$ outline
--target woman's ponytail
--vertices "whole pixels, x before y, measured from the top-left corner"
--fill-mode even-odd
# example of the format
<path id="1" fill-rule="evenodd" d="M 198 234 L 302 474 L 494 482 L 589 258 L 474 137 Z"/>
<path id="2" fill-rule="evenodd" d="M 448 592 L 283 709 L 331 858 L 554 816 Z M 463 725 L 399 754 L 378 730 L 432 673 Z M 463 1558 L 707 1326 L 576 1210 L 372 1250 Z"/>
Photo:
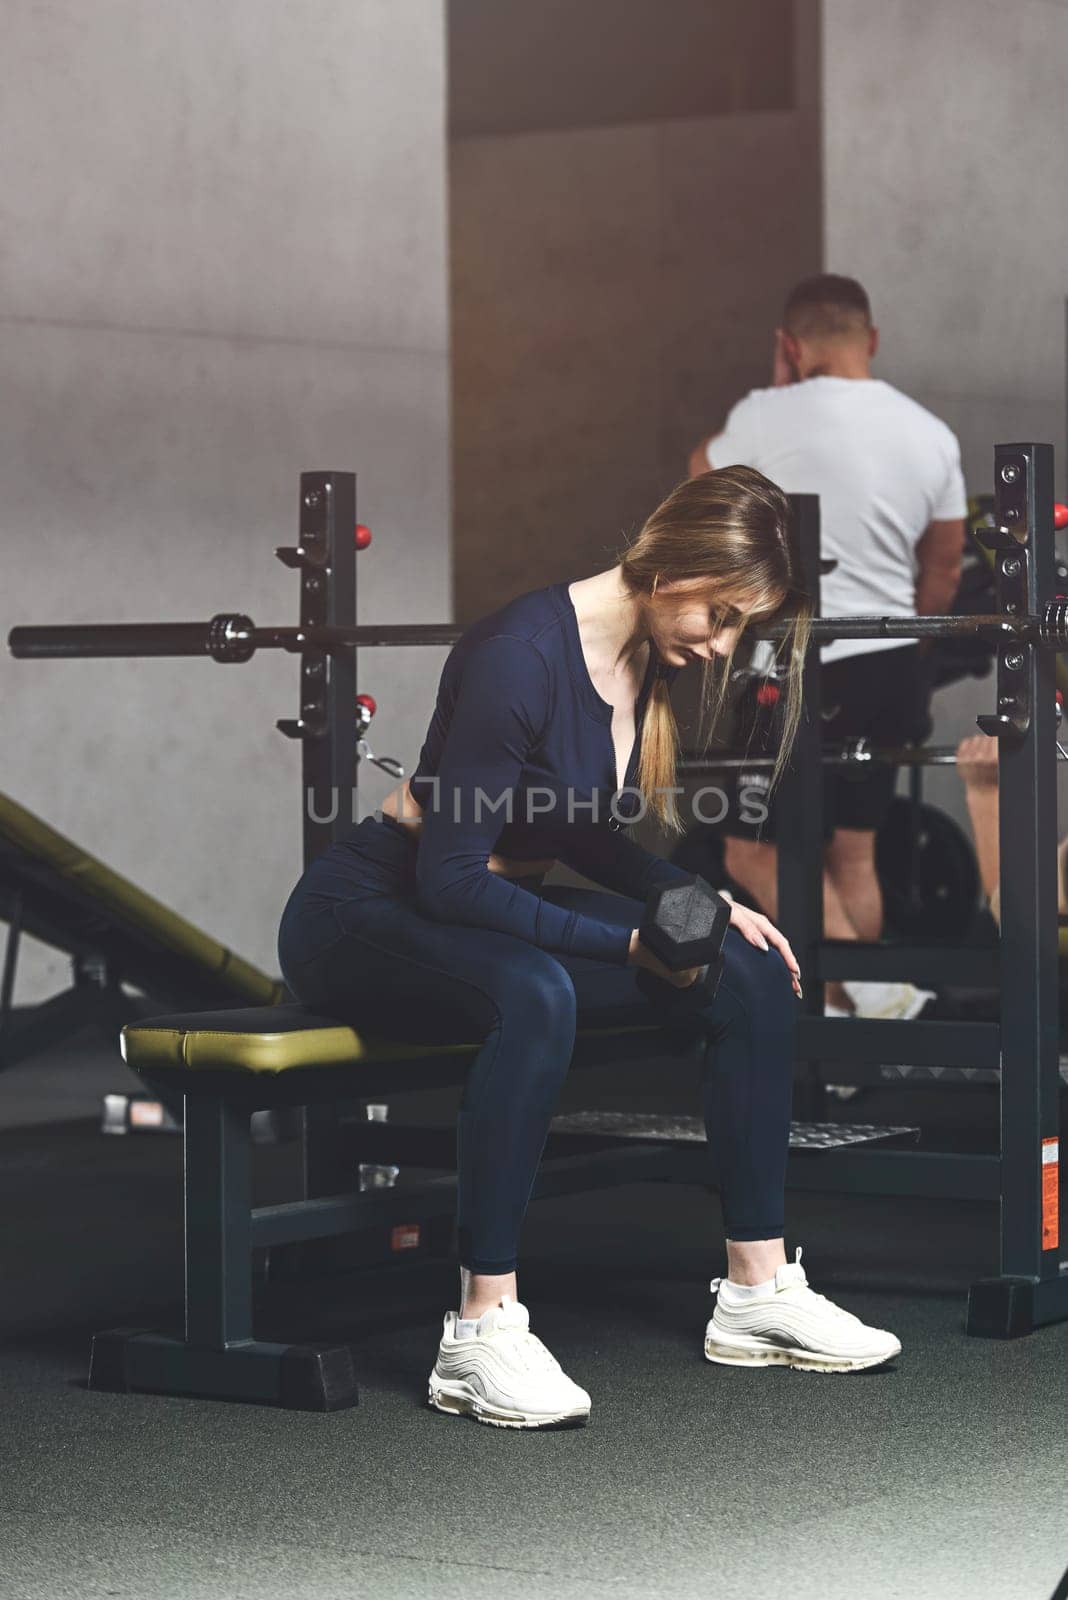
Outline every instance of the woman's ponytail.
<path id="1" fill-rule="evenodd" d="M 638 786 L 665 830 L 680 833 L 684 831 L 680 818 L 675 796 L 671 791 L 675 783 L 677 758 L 679 750 L 679 731 L 670 696 L 670 685 L 659 666 L 654 677 L 644 713 L 638 771 Z"/>

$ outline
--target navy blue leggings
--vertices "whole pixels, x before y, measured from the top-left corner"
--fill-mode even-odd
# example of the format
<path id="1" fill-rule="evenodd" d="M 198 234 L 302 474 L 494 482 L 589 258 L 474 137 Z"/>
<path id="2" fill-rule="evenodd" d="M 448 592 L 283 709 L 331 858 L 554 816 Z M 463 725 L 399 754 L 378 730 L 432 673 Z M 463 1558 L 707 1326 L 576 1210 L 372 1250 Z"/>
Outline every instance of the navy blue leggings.
<path id="1" fill-rule="evenodd" d="M 414 895 L 414 842 L 398 824 L 368 817 L 355 832 L 355 845 L 335 844 L 306 871 L 287 902 L 278 936 L 283 977 L 301 1002 L 369 1031 L 420 1042 L 483 1041 L 465 1082 L 458 1122 L 458 1234 L 461 1265 L 480 1273 L 508 1273 L 516 1267 L 519 1234 L 554 1110 L 570 1063 L 577 1025 L 648 1022 L 651 1004 L 636 986 L 636 968 L 552 954 L 499 931 L 432 921 L 417 910 Z M 786 967 L 778 952 L 755 949 L 732 928 L 727 934 L 725 971 L 716 996 L 695 1021 L 704 1034 L 703 1111 L 729 1240 L 779 1238 L 784 1233 L 784 1187 L 791 1109 L 796 1002 Z M 643 907 L 613 892 L 549 886 L 538 891 L 555 902 L 620 926 L 638 927 Z"/>

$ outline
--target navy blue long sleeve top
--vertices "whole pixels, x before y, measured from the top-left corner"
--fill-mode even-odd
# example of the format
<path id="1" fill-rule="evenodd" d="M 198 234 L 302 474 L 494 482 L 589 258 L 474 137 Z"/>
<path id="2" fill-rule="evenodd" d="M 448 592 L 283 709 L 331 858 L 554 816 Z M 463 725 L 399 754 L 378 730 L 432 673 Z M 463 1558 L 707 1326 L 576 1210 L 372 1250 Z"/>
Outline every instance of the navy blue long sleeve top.
<path id="1" fill-rule="evenodd" d="M 635 707 L 636 736 L 622 787 L 617 793 L 611 705 L 597 693 L 585 663 L 575 610 L 565 582 L 526 593 L 472 626 L 454 646 L 443 668 L 434 713 L 410 785 L 423 813 L 415 870 L 419 909 L 438 920 L 499 929 L 546 950 L 626 964 L 630 931 L 553 904 L 520 883 L 489 871 L 488 858 L 493 851 L 518 860 L 558 859 L 605 888 L 643 900 L 654 886 L 686 880 L 688 874 L 627 838 L 624 821 L 641 810 L 636 780 L 643 717 L 657 666 L 652 656 Z M 671 680 L 679 668 L 662 668 Z"/>

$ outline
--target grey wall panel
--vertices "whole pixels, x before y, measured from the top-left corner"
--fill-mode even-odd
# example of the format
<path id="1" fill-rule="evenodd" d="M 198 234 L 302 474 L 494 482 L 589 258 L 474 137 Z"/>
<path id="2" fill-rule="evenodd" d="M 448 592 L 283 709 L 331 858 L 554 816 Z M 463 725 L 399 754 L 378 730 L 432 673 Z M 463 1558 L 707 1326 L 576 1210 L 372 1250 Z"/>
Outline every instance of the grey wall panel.
<path id="1" fill-rule="evenodd" d="M 752 387 L 770 380 L 774 331 L 786 291 L 795 280 L 819 268 L 818 125 L 815 112 L 803 110 L 791 114 L 739 117 L 725 123 L 676 123 L 659 130 L 662 224 L 659 295 L 664 457 L 682 468 L 694 441 L 721 426 L 732 403 Z"/>
<path id="2" fill-rule="evenodd" d="M 330 0 L 310 14 L 277 3 L 191 4 L 179 12 L 126 0 L 88 8 L 57 0 L 47 6 L 16 3 L 5 15 L 1 138 L 8 162 L 0 259 L 0 631 L 22 621 L 196 618 L 240 608 L 261 622 L 297 620 L 297 580 L 272 557 L 294 535 L 299 471 L 324 466 L 358 471 L 360 512 L 376 536 L 359 565 L 363 620 L 436 620 L 449 614 L 450 587 L 443 13 L 439 0 Z M 275 929 L 285 897 L 300 871 L 299 749 L 274 730 L 297 706 L 296 662 L 273 653 L 232 669 L 205 662 L 17 663 L 0 655 L 0 720 L 6 756 L 0 786 L 220 938 L 273 969 Z M 410 764 L 423 736 L 444 651 L 367 652 L 359 681 L 380 703 L 372 744 Z M 39 951 L 16 998 L 33 999 L 63 977 L 62 965 Z M 367 774 L 366 801 L 378 804 L 389 784 Z"/>
<path id="3" fill-rule="evenodd" d="M 1007 8 L 993 0 L 892 0 L 862 10 L 845 0 L 823 0 L 825 243 L 827 267 L 861 277 L 872 296 L 884 343 L 877 370 L 942 416 L 959 435 L 970 491 L 990 491 L 994 442 L 1016 438 L 1049 440 L 1056 446 L 1058 485 L 1067 483 L 1065 430 L 1065 300 L 1068 295 L 1068 215 L 1064 172 L 1068 146 L 1068 104 L 1064 92 L 1064 68 L 1068 55 L 1068 4 L 1028 0 Z M 934 739 L 948 743 L 973 730 L 975 715 L 991 709 L 992 683 L 967 680 L 936 697 Z M 955 774 L 932 773 L 929 780 L 931 797 L 965 822 L 962 792 Z"/>
<path id="4" fill-rule="evenodd" d="M 676 0 L 580 0 L 538 0 L 537 4 L 520 5 L 501 0 L 449 0 L 450 129 L 454 137 L 591 127 L 791 108 L 794 103 L 794 33 L 792 0 Z"/>
<path id="5" fill-rule="evenodd" d="M 163 6 L 147 0 L 106 0 L 88 7 L 72 0 L 14 0 L 5 7 L 0 132 L 6 172 L 0 206 L 0 315 L 445 350 L 445 274 L 425 268 L 440 256 L 445 200 L 442 134 L 444 34 L 440 0 L 321 0 L 312 8 L 265 0 Z"/>
<path id="6" fill-rule="evenodd" d="M 658 134 L 652 126 L 604 131 L 460 142 L 452 146 L 453 393 L 455 446 L 456 590 L 459 616 L 473 618 L 519 591 L 560 576 L 560 562 L 599 562 L 622 528 L 652 507 L 658 491 L 658 314 L 650 300 L 657 287 L 660 227 Z"/>
<path id="7" fill-rule="evenodd" d="M 826 258 L 830 269 L 857 274 L 868 286 L 885 339 L 881 373 L 909 389 L 940 396 L 967 422 L 961 440 L 973 474 L 979 471 L 993 441 L 985 424 L 998 413 L 1017 437 L 1025 424 L 1056 444 L 1064 483 L 1065 409 L 1065 300 L 1068 293 L 1068 211 L 1065 206 L 1068 105 L 1064 92 L 1064 68 L 1068 55 L 1068 5 L 1023 0 L 1009 9 L 993 0 L 893 0 L 862 12 L 845 0 L 824 0 Z"/>
<path id="8" fill-rule="evenodd" d="M 470 620 L 525 588 L 608 565 L 624 531 L 634 529 L 685 471 L 686 455 L 698 437 L 718 427 L 734 398 L 769 376 L 773 327 L 787 286 L 820 264 L 816 114 L 799 112 L 453 142 L 451 206 L 457 615 Z"/>

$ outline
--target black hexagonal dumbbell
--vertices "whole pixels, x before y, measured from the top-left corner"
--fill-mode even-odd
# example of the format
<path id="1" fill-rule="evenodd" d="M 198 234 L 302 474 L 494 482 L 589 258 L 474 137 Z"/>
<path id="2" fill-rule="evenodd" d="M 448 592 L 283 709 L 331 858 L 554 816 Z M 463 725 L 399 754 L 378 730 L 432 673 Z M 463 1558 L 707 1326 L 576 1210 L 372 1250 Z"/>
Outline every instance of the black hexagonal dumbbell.
<path id="1" fill-rule="evenodd" d="M 639 932 L 640 941 L 672 972 L 695 967 L 703 968 L 694 983 L 682 989 L 644 968 L 638 968 L 637 985 L 650 1000 L 669 1004 L 675 1009 L 699 1009 L 713 1000 L 724 968 L 722 951 L 731 914 L 731 903 L 718 893 L 702 878 L 694 876 L 688 882 L 655 889 L 648 899 Z"/>

